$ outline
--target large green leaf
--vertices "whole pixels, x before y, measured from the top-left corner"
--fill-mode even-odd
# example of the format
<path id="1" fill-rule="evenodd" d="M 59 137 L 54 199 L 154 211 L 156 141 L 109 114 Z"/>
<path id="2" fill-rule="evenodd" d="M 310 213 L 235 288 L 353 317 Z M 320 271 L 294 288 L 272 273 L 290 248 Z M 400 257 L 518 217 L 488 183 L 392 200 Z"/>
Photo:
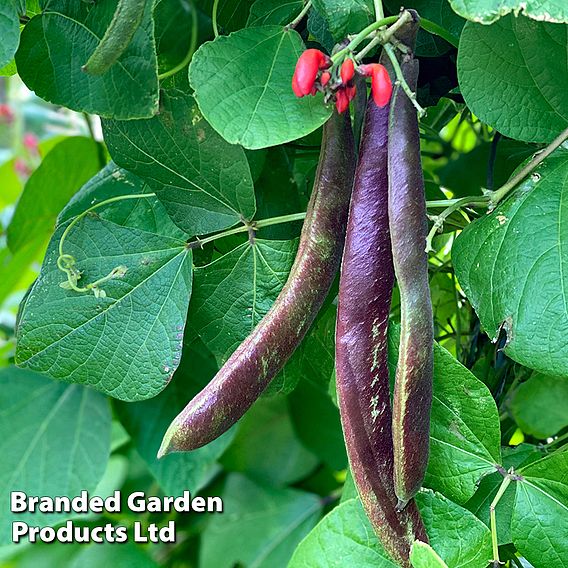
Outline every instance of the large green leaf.
<path id="1" fill-rule="evenodd" d="M 521 14 L 530 18 L 549 22 L 564 23 L 568 22 L 568 5 L 561 1 L 555 0 L 449 0 L 452 7 L 457 13 L 467 19 L 484 24 L 489 24 L 506 15 L 512 12 L 517 16 Z"/>
<path id="2" fill-rule="evenodd" d="M 517 388 L 512 396 L 510 404 L 511 412 L 519 427 L 526 433 L 540 439 L 545 439 L 556 434 L 562 429 L 568 425 L 568 414 L 566 410 L 566 401 L 568 401 L 568 379 L 534 373 L 531 377 Z"/>
<path id="3" fill-rule="evenodd" d="M 19 17 L 16 0 L 5 0 L 0 6 L 0 37 L 2 38 L 0 42 L 0 68 L 3 67 L 11 61 L 18 46 L 20 37 L 20 32 Z"/>
<path id="4" fill-rule="evenodd" d="M 219 0 L 216 8 L 217 12 L 217 23 L 221 30 L 226 33 L 234 31 L 243 28 L 246 23 L 250 8 L 254 0 Z M 196 0 L 197 6 L 207 15 L 212 16 L 214 3 L 214 0 Z"/>
<path id="5" fill-rule="evenodd" d="M 435 345 L 434 352 L 434 385 L 430 436 L 431 440 L 429 465 L 425 481 L 425 485 L 441 492 L 459 503 L 464 503 L 474 494 L 478 481 L 485 475 L 495 471 L 495 466 L 501 464 L 500 445 L 500 426 L 498 412 L 493 398 L 487 387 L 442 347 Z M 391 325 L 392 331 L 389 335 L 389 360 L 393 376 L 397 359 L 398 341 L 398 329 Z"/>
<path id="6" fill-rule="evenodd" d="M 153 25 L 151 14 L 153 2 L 147 2 L 145 15 L 129 46 L 114 65 L 103 76 L 93 76 L 82 71 L 82 67 L 95 49 L 109 24 L 116 8 L 117 0 L 98 0 L 92 3 L 73 0 L 42 0 L 43 12 L 25 25 L 16 57 L 16 62 L 20 76 L 27 86 L 43 99 L 75 110 L 120 119 L 144 118 L 154 115 L 158 109 L 158 84 Z"/>
<path id="7" fill-rule="evenodd" d="M 239 143 L 247 148 L 254 149 L 276 145 L 302 137 L 321 126 L 330 116 L 332 110 L 324 106 L 322 96 L 297 98 L 292 91 L 291 82 L 296 63 L 304 48 L 303 42 L 296 31 L 278 26 L 261 26 L 238 31 L 205 44 L 195 53 L 190 68 L 189 76 L 199 107 L 210 124 L 230 143 Z"/>
<path id="8" fill-rule="evenodd" d="M 504 350 L 510 357 L 528 367 L 546 374 L 568 376 L 568 346 L 565 340 L 568 329 L 568 266 L 565 251 L 568 244 L 568 233 L 565 215 L 568 196 L 568 151 L 560 149 L 543 163 L 532 177 L 523 182 L 511 197 L 501 204 L 489 215 L 484 216 L 467 227 L 455 242 L 452 255 L 457 276 L 461 285 L 476 311 L 484 329 L 492 339 L 496 339 L 502 326 L 507 332 L 508 342 Z"/>
<path id="9" fill-rule="evenodd" d="M 357 33 L 367 25 L 374 19 L 374 9 L 372 0 L 314 0 L 314 7 L 320 14 L 324 18 L 333 37 L 336 42 L 342 41 L 350 33 Z"/>
<path id="10" fill-rule="evenodd" d="M 195 285 L 188 318 L 191 326 L 200 336 L 216 357 L 220 365 L 224 363 L 241 342 L 247 337 L 270 308 L 286 281 L 295 256 L 297 241 L 271 241 L 255 239 L 253 244 L 246 242 L 227 254 L 207 265 L 194 270 Z"/>
<path id="11" fill-rule="evenodd" d="M 568 451 L 553 454 L 523 468 L 519 472 L 522 478 L 517 484 L 516 498 L 511 527 L 514 542 L 520 552 L 535 568 L 562 567 L 568 566 L 568 542 L 566 538 L 568 531 Z"/>
<path id="12" fill-rule="evenodd" d="M 322 506 L 319 496 L 294 489 L 275 488 L 254 482 L 239 474 L 233 474 L 228 477 L 222 497 L 225 511 L 223 515 L 214 515 L 203 533 L 199 567 L 204 568 L 231 568 L 237 564 L 259 568 L 274 568 L 286 565 L 294 550 L 303 537 L 309 532 L 318 520 Z"/>
<path id="13" fill-rule="evenodd" d="M 67 518 L 70 514 L 28 513 L 10 513 L 9 497 L 11 491 L 23 491 L 32 496 L 49 496 L 64 495 L 72 497 L 79 495 L 82 490 L 93 491 L 104 474 L 110 451 L 111 416 L 108 401 L 98 393 L 78 385 L 66 385 L 52 381 L 35 373 L 9 367 L 0 371 L 0 493 L 0 543 L 5 544 L 11 542 L 11 526 L 13 521 L 23 521 L 35 526 L 51 526 Z"/>
<path id="14" fill-rule="evenodd" d="M 18 364 L 62 380 L 90 385 L 112 396 L 125 400 L 140 400 L 155 396 L 166 386 L 179 362 L 184 326 L 191 288 L 192 256 L 183 239 L 169 234 L 156 219 L 166 217 L 162 207 L 153 196 L 118 204 L 115 220 L 91 214 L 81 218 L 71 230 L 64 244 L 64 252 L 75 257 L 78 269 L 84 272 L 78 284 L 92 283 L 119 266 L 127 268 L 124 275 L 104 283 L 105 297 L 96 297 L 92 292 L 80 293 L 59 287 L 65 276 L 56 266 L 60 238 L 69 221 L 59 226 L 51 242 L 39 277 L 21 308 L 16 359 Z M 122 184 L 124 194 L 135 191 L 136 178 L 128 177 L 117 170 L 111 175 L 107 169 L 92 182 L 105 190 L 117 180 Z M 122 219 L 125 206 L 129 213 Z M 88 185 L 84 191 L 91 195 Z"/>
<path id="15" fill-rule="evenodd" d="M 228 144 L 215 132 L 203 118 L 192 97 L 179 91 L 162 92 L 160 114 L 151 120 L 131 121 L 103 121 L 105 141 L 115 162 L 133 172 L 149 183 L 175 223 L 190 235 L 208 233 L 231 226 L 243 218 L 251 219 L 255 211 L 253 184 L 247 160 L 242 148 Z"/>
<path id="16" fill-rule="evenodd" d="M 266 25 L 284 25 L 292 21 L 295 15 L 299 14 L 304 5 L 303 0 L 289 0 L 282 2 L 282 0 L 256 0 L 250 9 L 250 12 L 246 27 Z"/>
<path id="17" fill-rule="evenodd" d="M 133 403 L 120 403 L 115 406 L 121 420 L 134 442 L 136 448 L 163 491 L 167 495 L 181 495 L 185 489 L 194 494 L 200 491 L 217 471 L 218 467 L 216 461 L 229 445 L 234 435 L 233 429 L 216 440 L 195 451 L 171 454 L 159 460 L 157 454 L 164 434 L 172 421 L 191 398 L 201 390 L 214 375 L 218 369 L 212 356 L 199 341 L 190 347 L 184 348 L 184 356 L 172 382 L 165 391 L 151 400 Z"/>
<path id="18" fill-rule="evenodd" d="M 351 499 L 344 502 L 329 513 L 304 540 L 297 549 L 288 568 L 350 568 L 354 566 L 361 568 L 398 568 L 379 543 L 358 499 Z M 491 556 L 491 537 L 489 529 L 469 512 L 437 493 L 427 491 L 417 495 L 417 502 L 423 516 L 431 546 L 447 564 L 453 568 L 485 568 Z"/>
<path id="19" fill-rule="evenodd" d="M 568 26 L 544 23 L 524 18 L 516 18 L 510 15 L 489 26 L 485 26 L 468 22 L 464 28 L 460 40 L 457 65 L 460 88 L 468 106 L 475 115 L 503 134 L 515 139 L 532 142 L 548 142 L 568 126 L 568 90 L 565 85 L 568 71 L 568 54 L 565 48 L 568 41 Z"/>
<path id="20" fill-rule="evenodd" d="M 77 137 L 63 140 L 49 152 L 28 180 L 20 197 L 10 224 L 7 230 L 8 245 L 14 253 L 33 240 L 45 241 L 53 231 L 57 216 L 75 192 L 97 173 L 100 167 L 97 145 L 92 139 Z"/>

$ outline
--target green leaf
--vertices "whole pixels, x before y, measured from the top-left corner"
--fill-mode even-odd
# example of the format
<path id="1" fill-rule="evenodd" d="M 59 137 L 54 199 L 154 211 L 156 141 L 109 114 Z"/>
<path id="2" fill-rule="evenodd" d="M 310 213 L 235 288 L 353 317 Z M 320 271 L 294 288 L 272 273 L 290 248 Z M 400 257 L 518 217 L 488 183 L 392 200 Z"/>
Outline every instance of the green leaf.
<path id="1" fill-rule="evenodd" d="M 222 32 L 230 32 L 238 30 L 245 27 L 250 8 L 254 0 L 219 0 L 217 8 L 217 22 Z M 212 16 L 213 10 L 214 0 L 196 0 L 197 6 L 207 15 Z"/>
<path id="2" fill-rule="evenodd" d="M 208 233 L 234 225 L 243 218 L 251 219 L 255 211 L 253 184 L 247 160 L 242 148 L 228 144 L 215 132 L 203 118 L 191 96 L 178 91 L 162 92 L 160 114 L 151 120 L 135 121 L 103 121 L 104 136 L 111 155 L 117 164 L 131 171 L 149 183 L 175 223 L 190 235 Z"/>
<path id="3" fill-rule="evenodd" d="M 247 23 L 247 27 L 267 25 L 284 25 L 292 21 L 296 15 L 300 13 L 304 5 L 303 0 L 288 0 L 284 2 L 280 0 L 256 0 L 250 9 L 250 13 Z"/>
<path id="4" fill-rule="evenodd" d="M 218 370 L 214 360 L 208 351 L 200 342 L 184 350 L 184 356 L 172 382 L 165 391 L 151 400 L 134 403 L 120 403 L 115 406 L 121 421 L 132 438 L 136 448 L 163 491 L 167 495 L 181 495 L 185 489 L 194 494 L 200 491 L 217 471 L 217 460 L 230 444 L 236 431 L 231 430 L 216 440 L 195 451 L 171 454 L 159 460 L 157 454 L 163 437 L 169 425 L 190 399 L 205 386 Z"/>
<path id="5" fill-rule="evenodd" d="M 426 486 L 441 492 L 459 503 L 464 503 L 474 494 L 477 482 L 485 475 L 496 470 L 494 466 L 501 463 L 500 446 L 500 426 L 498 412 L 493 398 L 487 387 L 462 365 L 447 351 L 436 344 L 434 348 L 434 374 L 433 397 L 430 437 L 431 441 L 429 465 L 425 481 Z M 389 360 L 392 377 L 396 366 L 398 346 L 398 327 L 392 326 L 389 335 Z"/>
<path id="6" fill-rule="evenodd" d="M 416 501 L 425 524 L 431 545 L 445 562 L 453 568 L 485 568 L 492 557 L 491 542 L 491 535 L 488 527 L 471 513 L 440 494 L 429 491 L 423 491 L 416 496 Z"/>
<path id="7" fill-rule="evenodd" d="M 222 461 L 225 470 L 242 473 L 262 482 L 278 486 L 282 486 L 298 482 L 314 470 L 318 463 L 316 457 L 303 446 L 296 437 L 284 397 L 274 397 L 266 399 L 260 399 L 245 415 L 239 423 L 236 437 L 229 449 L 223 456 Z M 270 444 L 266 444 L 265 440 L 270 440 Z"/>
<path id="8" fill-rule="evenodd" d="M 566 201 L 568 197 L 568 151 L 560 149 L 539 166 L 532 176 L 522 183 L 512 196 L 501 204 L 491 213 L 467 226 L 454 244 L 452 256 L 457 276 L 461 286 L 475 309 L 486 333 L 495 341 L 502 326 L 507 331 L 508 341 L 505 351 L 510 357 L 528 367 L 549 375 L 568 376 L 568 346 L 565 341 L 565 329 L 568 324 L 568 310 L 566 300 L 568 293 L 567 263 L 564 251 L 568 244 L 567 225 L 564 216 Z"/>
<path id="9" fill-rule="evenodd" d="M 566 402 L 568 398 L 568 380 L 564 378 L 549 376 L 534 372 L 529 379 L 518 387 L 513 394 L 510 404 L 511 412 L 515 420 L 523 432 L 540 439 L 544 439 L 553 436 L 568 425 L 568 416 L 566 412 Z"/>
<path id="10" fill-rule="evenodd" d="M 20 40 L 20 29 L 18 8 L 15 0 L 7 0 L 0 5 L 0 37 L 3 39 L 0 43 L 0 69 L 12 61 Z"/>
<path id="11" fill-rule="evenodd" d="M 18 71 L 24 83 L 40 97 L 52 103 L 65 106 L 75 111 L 93 113 L 106 117 L 121 119 L 146 118 L 153 116 L 158 111 L 158 84 L 153 25 L 151 14 L 153 3 L 147 2 L 144 18 L 131 43 L 115 64 L 103 76 L 92 76 L 82 71 L 82 67 L 95 49 L 110 23 L 117 4 L 117 0 L 100 0 L 92 3 L 73 0 L 43 0 L 43 14 L 34 17 L 25 25 L 16 57 Z"/>
<path id="12" fill-rule="evenodd" d="M 568 532 L 568 452 L 563 452 L 550 455 L 521 469 L 518 473 L 523 477 L 517 484 L 516 498 L 511 527 L 514 543 L 521 554 L 536 568 L 546 568 L 550 566 L 566 567 L 568 557 L 568 542 L 565 537 Z"/>
<path id="13" fill-rule="evenodd" d="M 158 564 L 140 547 L 131 542 L 122 543 L 118 546 L 114 546 L 113 543 L 106 542 L 101 544 L 97 544 L 83 545 L 77 555 L 75 555 L 69 565 L 69 568 L 98 568 L 102 566 L 112 566 L 116 568 L 125 568 L 129 567 L 144 568 L 157 568 Z"/>
<path id="14" fill-rule="evenodd" d="M 80 293 L 60 287 L 66 276 L 56 267 L 59 242 L 68 222 L 59 226 L 50 243 L 40 275 L 21 309 L 17 335 L 16 361 L 21 366 L 45 373 L 57 379 L 86 384 L 122 400 L 140 400 L 155 396 L 166 386 L 179 363 L 184 326 L 191 288 L 192 256 L 183 239 L 154 232 L 157 218 L 164 217 L 163 209 L 154 197 L 137 200 L 137 205 L 119 203 L 116 215 L 121 218 L 125 206 L 131 213 L 133 206 L 138 213 L 133 215 L 132 227 L 92 214 L 81 218 L 68 234 L 64 244 L 64 254 L 72 254 L 83 274 L 78 282 L 80 286 L 93 282 L 120 266 L 126 268 L 126 274 L 103 283 L 106 297 L 96 297 L 92 292 Z M 132 193 L 134 181 L 118 174 L 124 193 Z M 107 187 L 109 177 L 107 169 L 92 182 Z"/>
<path id="15" fill-rule="evenodd" d="M 253 244 L 246 242 L 206 266 L 194 268 L 194 290 L 188 318 L 191 328 L 195 330 L 222 365 L 243 340 L 247 337 L 270 308 L 286 281 L 296 253 L 297 241 L 271 241 L 255 239 Z"/>
<path id="16" fill-rule="evenodd" d="M 528 142 L 549 142 L 568 126 L 568 92 L 565 79 L 568 71 L 568 56 L 565 46 L 568 41 L 568 31 L 566 26 L 548 24 L 524 18 L 507 17 L 490 26 L 485 26 L 468 22 L 463 30 L 460 41 L 457 64 L 459 84 L 467 105 L 476 116 L 506 136 Z"/>
<path id="17" fill-rule="evenodd" d="M 184 0 L 157 0 L 153 12 L 155 28 L 156 47 L 159 73 L 163 73 L 173 68 L 184 61 L 193 40 L 192 36 L 193 20 L 192 10 L 189 3 Z"/>
<path id="18" fill-rule="evenodd" d="M 536 20 L 557 23 L 568 23 L 568 5 L 554 0 L 448 0 L 455 11 L 463 17 L 472 21 L 484 24 L 489 24 L 508 14 L 513 13 L 516 17 L 520 14 Z"/>
<path id="19" fill-rule="evenodd" d="M 64 139 L 50 151 L 28 180 L 21 195 L 7 231 L 8 245 L 12 252 L 16 252 L 33 240 L 46 240 L 54 229 L 57 216 L 77 190 L 96 174 L 100 167 L 97 144 L 91 139 L 79 137 Z"/>
<path id="20" fill-rule="evenodd" d="M 304 540 L 297 549 L 288 568 L 349 568 L 353 566 L 360 568 L 397 568 L 396 564 L 391 560 L 378 541 L 358 499 L 351 499 L 344 502 L 329 513 Z M 416 498 L 423 517 L 431 545 L 446 563 L 453 568 L 485 568 L 491 556 L 491 537 L 489 529 L 469 512 L 437 493 L 423 491 Z"/>
<path id="21" fill-rule="evenodd" d="M 296 63 L 305 46 L 297 32 L 277 26 L 259 26 L 238 31 L 202 45 L 195 54 L 190 65 L 189 78 L 201 111 L 210 124 L 230 143 L 241 143 L 245 148 L 256 149 L 281 144 L 301 137 L 315 130 L 329 118 L 331 109 L 324 106 L 322 96 L 297 98 L 290 87 Z"/>
<path id="22" fill-rule="evenodd" d="M 426 543 L 417 540 L 413 543 L 410 558 L 413 568 L 448 568 L 447 564 L 440 558 L 433 548 Z"/>
<path id="23" fill-rule="evenodd" d="M 202 536 L 199 567 L 231 568 L 237 564 L 259 568 L 272 568 L 286 565 L 296 546 L 317 522 L 322 506 L 318 496 L 294 489 L 279 489 L 254 482 L 239 474 L 230 474 L 222 496 L 225 510 L 225 514 L 213 516 Z"/>
<path id="24" fill-rule="evenodd" d="M 0 476 L 0 507 L 3 512 L 0 519 L 0 543 L 11 543 L 11 526 L 13 521 L 23 521 L 35 526 L 52 526 L 69 517 L 68 513 L 10 513 L 10 491 L 25 491 L 28 495 L 43 496 L 61 495 L 73 497 L 80 494 L 81 490 L 93 491 L 104 474 L 110 451 L 111 416 L 108 401 L 98 393 L 77 385 L 66 385 L 54 382 L 35 373 L 10 367 L 0 370 Z"/>
<path id="25" fill-rule="evenodd" d="M 336 42 L 342 41 L 349 34 L 358 32 L 374 20 L 374 9 L 372 0 L 313 0 L 314 7 L 326 21 L 329 27 L 331 34 Z"/>

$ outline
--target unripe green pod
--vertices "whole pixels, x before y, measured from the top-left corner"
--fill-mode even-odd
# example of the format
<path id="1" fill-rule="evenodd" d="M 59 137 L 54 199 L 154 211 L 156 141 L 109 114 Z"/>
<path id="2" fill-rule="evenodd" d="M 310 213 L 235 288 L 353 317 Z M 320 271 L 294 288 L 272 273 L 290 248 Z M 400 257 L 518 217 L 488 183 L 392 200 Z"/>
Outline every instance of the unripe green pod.
<path id="1" fill-rule="evenodd" d="M 339 116 L 336 112 L 325 125 L 319 163 L 296 258 L 286 283 L 270 310 L 232 355 L 211 382 L 186 407 L 171 424 L 164 437 L 158 456 L 177 451 L 187 451 L 198 448 L 217 438 L 239 420 L 266 388 L 298 346 L 313 322 L 330 289 L 340 264 L 355 166 L 354 144 L 349 112 Z"/>
<path id="2" fill-rule="evenodd" d="M 399 500 L 399 508 L 403 508 L 421 487 L 427 467 L 429 452 L 429 435 L 433 371 L 433 319 L 429 285 L 426 246 L 427 222 L 424 183 L 420 155 L 420 144 L 417 111 L 401 86 L 396 85 L 391 103 L 388 143 L 389 195 L 389 220 L 395 273 L 400 293 L 401 313 L 401 335 L 393 401 L 393 429 L 395 490 Z M 409 54 L 404 56 L 401 66 L 403 74 L 410 88 L 415 92 L 418 78 L 418 62 Z"/>
<path id="3" fill-rule="evenodd" d="M 410 568 L 409 555 L 414 539 L 427 540 L 426 532 L 415 504 L 411 504 L 403 511 L 397 511 L 397 497 L 394 490 L 393 471 L 393 446 L 391 424 L 392 420 L 388 363 L 388 324 L 394 277 L 388 216 L 387 139 L 389 107 L 379 108 L 371 98 L 367 106 L 352 197 L 340 280 L 336 342 L 336 372 L 338 399 L 351 470 L 364 508 L 382 545 L 399 565 Z"/>
<path id="4" fill-rule="evenodd" d="M 110 24 L 103 37 L 86 63 L 81 69 L 91 75 L 103 75 L 116 62 L 128 47 L 135 33 L 141 24 L 143 17 L 147 0 L 119 0 L 116 9 Z"/>

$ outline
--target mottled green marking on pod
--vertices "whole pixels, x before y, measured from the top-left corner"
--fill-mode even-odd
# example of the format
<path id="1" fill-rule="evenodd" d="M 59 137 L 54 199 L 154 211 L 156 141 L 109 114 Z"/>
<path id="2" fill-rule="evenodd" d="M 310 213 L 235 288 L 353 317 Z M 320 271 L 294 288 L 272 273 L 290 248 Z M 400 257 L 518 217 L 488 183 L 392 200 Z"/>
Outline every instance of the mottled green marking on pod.
<path id="1" fill-rule="evenodd" d="M 188 451 L 202 446 L 217 438 L 239 420 L 266 388 L 299 345 L 318 313 L 329 291 L 339 267 L 342 253 L 355 165 L 354 143 L 349 113 L 339 115 L 335 112 L 324 128 L 318 171 L 301 236 L 297 255 L 286 283 L 270 310 L 232 355 L 209 384 L 186 407 L 171 424 L 164 437 L 158 456 L 178 451 Z M 221 416 L 223 420 L 212 420 L 216 416 Z"/>

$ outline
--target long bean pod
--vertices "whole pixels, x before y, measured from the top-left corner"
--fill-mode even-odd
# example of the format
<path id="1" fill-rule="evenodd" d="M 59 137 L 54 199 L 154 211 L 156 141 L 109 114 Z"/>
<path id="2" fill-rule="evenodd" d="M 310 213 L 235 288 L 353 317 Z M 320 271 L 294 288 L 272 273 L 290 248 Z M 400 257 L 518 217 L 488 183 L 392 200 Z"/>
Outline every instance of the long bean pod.
<path id="1" fill-rule="evenodd" d="M 287 281 L 272 307 L 252 332 L 230 357 L 208 386 L 193 399 L 171 424 L 165 435 L 159 452 L 160 456 L 176 451 L 188 451 L 202 446 L 215 439 L 237 422 L 261 394 L 298 346 L 314 320 L 331 286 L 340 264 L 356 160 L 349 112 L 339 116 L 336 112 L 324 127 L 322 145 L 316 178 L 301 236 L 297 255 Z"/>

